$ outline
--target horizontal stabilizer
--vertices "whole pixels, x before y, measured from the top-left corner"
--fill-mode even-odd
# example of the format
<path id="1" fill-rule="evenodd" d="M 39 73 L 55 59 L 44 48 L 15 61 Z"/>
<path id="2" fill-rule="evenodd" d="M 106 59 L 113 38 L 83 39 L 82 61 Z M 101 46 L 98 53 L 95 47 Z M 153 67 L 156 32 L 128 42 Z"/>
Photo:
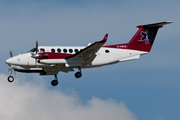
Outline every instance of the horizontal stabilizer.
<path id="1" fill-rule="evenodd" d="M 164 21 L 166 22 L 152 23 L 154 24 L 141 25 L 144 27 L 160 27 L 167 24 L 174 23 L 171 21 Z M 138 27 L 142 26 L 140 25 L 141 26 L 136 26 Z"/>

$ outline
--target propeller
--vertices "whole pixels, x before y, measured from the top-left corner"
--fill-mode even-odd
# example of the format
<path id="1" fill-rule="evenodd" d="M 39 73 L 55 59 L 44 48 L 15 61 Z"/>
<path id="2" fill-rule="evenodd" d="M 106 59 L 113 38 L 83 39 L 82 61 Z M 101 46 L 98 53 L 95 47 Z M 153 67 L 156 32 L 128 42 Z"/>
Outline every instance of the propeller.
<path id="1" fill-rule="evenodd" d="M 31 57 L 35 59 L 35 66 L 37 66 L 37 59 L 39 58 L 38 51 L 38 41 L 36 41 L 36 45 L 35 54 L 33 54 L 33 52 Z"/>
<path id="2" fill-rule="evenodd" d="M 12 51 L 10 49 L 10 57 L 13 57 Z"/>
<path id="3" fill-rule="evenodd" d="M 36 41 L 36 55 L 38 51 L 38 41 Z"/>

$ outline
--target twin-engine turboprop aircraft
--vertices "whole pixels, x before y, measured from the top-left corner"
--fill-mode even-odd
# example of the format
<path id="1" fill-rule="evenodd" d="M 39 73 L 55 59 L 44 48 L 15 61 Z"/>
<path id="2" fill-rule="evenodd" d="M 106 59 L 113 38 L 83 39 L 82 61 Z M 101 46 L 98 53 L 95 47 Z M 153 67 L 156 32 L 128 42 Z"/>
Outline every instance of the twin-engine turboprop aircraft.
<path id="1" fill-rule="evenodd" d="M 136 27 L 139 28 L 139 29 L 129 43 L 104 46 L 103 46 L 107 40 L 108 36 L 108 33 L 104 36 L 103 40 L 99 41 L 96 42 L 85 47 L 60 46 L 38 46 L 38 42 L 36 42 L 36 47 L 26 53 L 15 56 L 13 56 L 11 51 L 10 54 L 11 58 L 7 59 L 6 62 L 9 66 L 10 75 L 8 78 L 9 83 L 14 81 L 14 77 L 12 76 L 12 72 L 13 68 L 14 70 L 19 72 L 34 73 L 40 73 L 40 75 L 54 75 L 55 79 L 51 82 L 52 86 L 56 86 L 58 84 L 58 80 L 57 75 L 59 71 L 65 72 L 67 73 L 74 70 L 76 67 L 79 71 L 75 73 L 75 77 L 79 79 L 82 75 L 81 70 L 83 68 L 89 68 L 102 66 L 116 63 L 129 60 L 137 59 L 142 55 L 149 53 L 153 44 L 156 34 L 159 28 L 163 27 L 163 25 L 168 24 L 173 22 L 165 21 L 167 22 L 163 22 L 145 25 L 140 25 Z"/>

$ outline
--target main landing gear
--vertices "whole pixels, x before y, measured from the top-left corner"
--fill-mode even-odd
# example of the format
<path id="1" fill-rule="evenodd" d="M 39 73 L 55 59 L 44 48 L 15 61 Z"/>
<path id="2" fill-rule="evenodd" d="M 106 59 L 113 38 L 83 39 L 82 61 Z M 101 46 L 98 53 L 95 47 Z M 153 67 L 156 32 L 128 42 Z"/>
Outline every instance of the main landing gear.
<path id="1" fill-rule="evenodd" d="M 58 81 L 57 74 L 53 75 L 55 76 L 54 80 L 51 81 L 51 85 L 53 86 L 57 86 L 58 85 Z M 78 67 L 78 72 L 75 73 L 75 77 L 78 78 L 80 78 L 82 76 L 81 69 L 82 68 Z"/>
<path id="2" fill-rule="evenodd" d="M 79 71 L 75 73 L 75 77 L 78 78 L 80 78 L 82 76 L 81 69 L 82 68 L 78 67 Z"/>
<path id="3" fill-rule="evenodd" d="M 57 86 L 58 85 L 58 81 L 57 74 L 53 75 L 55 76 L 55 79 L 51 81 L 51 85 L 53 86 Z"/>

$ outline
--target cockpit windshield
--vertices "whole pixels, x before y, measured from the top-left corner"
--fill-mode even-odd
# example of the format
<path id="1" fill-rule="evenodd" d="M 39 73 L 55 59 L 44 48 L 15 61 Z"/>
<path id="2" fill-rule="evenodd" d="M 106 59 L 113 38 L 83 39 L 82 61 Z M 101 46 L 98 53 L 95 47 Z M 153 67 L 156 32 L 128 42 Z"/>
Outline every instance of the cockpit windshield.
<path id="1" fill-rule="evenodd" d="M 35 52 L 36 50 L 36 48 L 34 48 L 29 51 L 27 52 Z"/>

